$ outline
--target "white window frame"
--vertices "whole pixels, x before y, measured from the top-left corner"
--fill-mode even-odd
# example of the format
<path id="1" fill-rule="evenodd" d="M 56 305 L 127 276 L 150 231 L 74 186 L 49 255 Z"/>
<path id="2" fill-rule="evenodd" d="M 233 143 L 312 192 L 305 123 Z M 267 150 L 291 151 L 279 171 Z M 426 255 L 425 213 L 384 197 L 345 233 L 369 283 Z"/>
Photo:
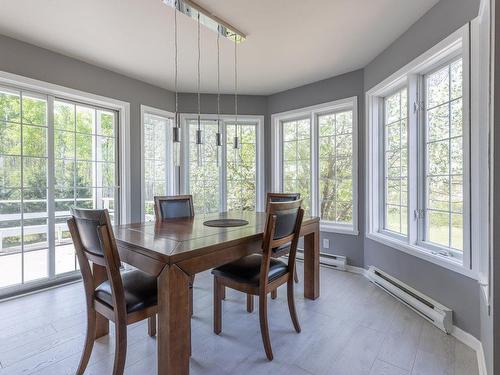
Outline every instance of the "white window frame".
<path id="1" fill-rule="evenodd" d="M 265 204 L 264 147 L 264 116 L 258 115 L 238 115 L 238 124 L 252 123 L 256 124 L 256 212 L 263 212 Z M 197 114 L 181 114 L 180 119 L 182 125 L 181 144 L 181 162 L 179 182 L 179 191 L 183 194 L 189 194 L 189 135 L 188 122 L 199 119 Z M 226 135 L 226 130 L 225 123 L 233 123 L 237 120 L 234 115 L 201 114 L 201 120 L 216 120 L 220 117 L 222 123 L 221 130 L 221 134 L 223 145 L 225 145 Z M 227 209 L 226 205 L 227 201 L 225 168 L 220 168 L 220 179 L 221 183 L 220 190 L 220 212 L 225 212 Z M 225 165 L 226 161 L 226 153 L 222 149 L 222 164 Z"/>
<path id="2" fill-rule="evenodd" d="M 145 150 L 144 139 L 144 135 L 145 115 L 147 114 L 164 118 L 171 120 L 175 117 L 174 113 L 145 105 L 141 105 L 141 220 L 144 221 L 145 217 L 144 207 L 145 203 L 145 161 L 144 154 Z M 169 154 L 167 158 L 167 169 L 166 173 L 168 174 L 167 183 L 167 195 L 175 195 L 178 191 L 178 173 L 174 173 L 177 168 L 173 163 L 173 155 L 174 149 L 173 146 L 168 150 Z M 172 143 L 172 125 L 166 129 L 167 134 L 166 141 Z"/>
<path id="3" fill-rule="evenodd" d="M 470 69 L 469 33 L 469 23 L 446 38 L 426 52 L 371 89 L 366 94 L 366 197 L 367 201 L 366 220 L 366 237 L 386 245 L 477 280 L 479 254 L 478 247 L 481 241 L 471 229 L 471 220 L 486 223 L 484 216 L 480 211 L 487 196 L 481 193 L 481 181 L 488 181 L 488 170 L 476 155 L 483 149 L 488 149 L 488 140 L 480 135 L 481 126 L 470 114 L 469 102 L 474 110 L 474 100 L 469 100 L 470 78 L 468 73 Z M 421 84 L 420 77 L 458 54 L 462 54 L 464 78 L 463 96 L 464 130 L 464 145 L 470 144 L 470 156 L 464 156 L 464 225 L 464 243 L 463 262 L 458 262 L 450 257 L 443 256 L 433 251 L 430 245 L 423 246 L 418 240 L 414 224 L 408 227 L 408 239 L 404 240 L 388 235 L 381 230 L 380 213 L 380 176 L 380 99 L 404 85 L 409 86 L 408 99 L 409 113 L 413 111 L 413 103 L 423 99 L 414 97 L 417 90 L 416 86 Z M 417 207 L 417 186 L 423 178 L 417 155 L 424 151 L 415 148 L 415 143 L 409 143 L 409 192 L 410 196 L 408 212 L 412 214 Z M 409 132 L 416 132 L 419 127 L 415 122 L 419 116 L 410 116 L 409 125 Z M 475 169 L 482 172 L 470 175 L 470 171 Z M 409 214 L 410 223 L 416 220 L 413 215 Z M 408 137 L 419 137 L 416 133 Z M 470 186 L 467 186 L 466 180 L 470 180 Z"/>
<path id="4" fill-rule="evenodd" d="M 319 155 L 318 116 L 330 113 L 350 110 L 353 112 L 352 137 L 353 156 L 352 161 L 352 180 L 353 220 L 352 224 L 348 224 L 324 221 L 320 222 L 320 230 L 326 232 L 355 235 L 359 235 L 358 226 L 358 104 L 357 97 L 351 97 L 343 99 L 329 102 L 317 105 L 284 112 L 272 114 L 271 118 L 272 130 L 271 135 L 272 155 L 272 177 L 271 188 L 273 192 L 278 192 L 282 191 L 282 152 L 283 150 L 281 124 L 285 121 L 297 120 L 307 118 L 310 120 L 311 128 L 311 216 L 319 216 Z"/>
<path id="5" fill-rule="evenodd" d="M 116 187 L 118 190 L 120 206 L 120 224 L 126 224 L 131 222 L 130 167 L 130 103 L 103 96 L 93 94 L 38 80 L 6 72 L 0 70 L 0 85 L 11 86 L 17 89 L 33 93 L 38 93 L 48 97 L 47 107 L 48 115 L 48 130 L 53 120 L 52 110 L 54 97 L 113 110 L 117 112 L 118 146 L 118 155 L 117 164 L 119 176 Z M 28 291 L 40 289 L 51 285 L 74 280 L 79 277 L 77 271 L 55 275 L 55 270 L 49 269 L 49 278 L 3 288 L 0 297 L 16 295 Z M 47 198 L 48 210 L 53 209 L 54 199 L 49 186 Z M 55 249 L 49 247 L 49 256 L 55 259 Z M 53 174 L 49 167 L 49 179 L 53 179 Z M 49 133 L 47 142 L 53 142 Z M 51 159 L 53 155 L 49 153 L 47 157 Z M 49 230 L 51 224 L 49 219 Z"/>

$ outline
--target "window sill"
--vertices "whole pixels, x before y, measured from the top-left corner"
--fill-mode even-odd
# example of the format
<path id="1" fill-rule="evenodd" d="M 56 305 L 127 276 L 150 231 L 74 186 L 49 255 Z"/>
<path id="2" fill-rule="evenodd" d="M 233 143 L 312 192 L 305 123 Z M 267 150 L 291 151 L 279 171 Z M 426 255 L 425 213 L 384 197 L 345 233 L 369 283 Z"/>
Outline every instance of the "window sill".
<path id="1" fill-rule="evenodd" d="M 359 232 L 356 227 L 352 224 L 345 224 L 329 222 L 320 222 L 320 230 L 321 232 L 325 232 L 343 234 L 358 236 Z"/>
<path id="2" fill-rule="evenodd" d="M 396 239 L 390 236 L 379 233 L 367 233 L 366 237 L 370 239 L 392 248 L 427 261 L 452 271 L 466 276 L 477 281 L 478 277 L 475 271 L 466 268 L 456 261 L 438 254 L 432 254 L 429 250 L 416 245 L 412 245 Z"/>

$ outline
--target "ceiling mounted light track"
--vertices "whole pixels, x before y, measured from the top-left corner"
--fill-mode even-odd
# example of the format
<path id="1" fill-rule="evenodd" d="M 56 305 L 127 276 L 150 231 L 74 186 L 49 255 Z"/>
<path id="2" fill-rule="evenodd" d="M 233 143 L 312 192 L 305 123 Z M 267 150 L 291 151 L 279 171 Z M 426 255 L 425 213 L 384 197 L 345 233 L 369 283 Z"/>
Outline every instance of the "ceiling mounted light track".
<path id="1" fill-rule="evenodd" d="M 191 0 L 162 0 L 163 3 L 167 5 L 175 8 L 189 17 L 197 21 L 199 19 L 201 24 L 202 24 L 223 36 L 239 43 L 244 41 L 247 37 L 245 33 L 230 24 Z"/>

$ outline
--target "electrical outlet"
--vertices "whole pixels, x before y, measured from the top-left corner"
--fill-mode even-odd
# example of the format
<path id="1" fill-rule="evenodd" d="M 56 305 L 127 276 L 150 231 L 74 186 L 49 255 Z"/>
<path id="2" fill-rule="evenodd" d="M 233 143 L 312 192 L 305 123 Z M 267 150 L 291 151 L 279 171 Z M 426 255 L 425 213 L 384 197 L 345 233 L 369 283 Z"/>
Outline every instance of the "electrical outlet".
<path id="1" fill-rule="evenodd" d="M 329 239 L 323 239 L 323 248 L 328 249 L 329 247 Z"/>

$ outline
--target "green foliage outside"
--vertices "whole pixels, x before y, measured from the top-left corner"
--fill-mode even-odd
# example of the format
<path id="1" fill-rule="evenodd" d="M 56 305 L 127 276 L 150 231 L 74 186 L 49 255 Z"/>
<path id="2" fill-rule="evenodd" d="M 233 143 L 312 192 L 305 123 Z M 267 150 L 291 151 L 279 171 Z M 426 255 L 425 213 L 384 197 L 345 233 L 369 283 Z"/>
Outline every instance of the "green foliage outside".
<path id="1" fill-rule="evenodd" d="M 0 92 L 0 228 L 15 228 L 47 225 L 48 132 L 47 121 L 47 100 L 42 96 L 38 97 L 23 93 Z M 71 205 L 93 208 L 95 194 L 110 202 L 108 206 L 113 209 L 113 202 L 115 179 L 115 157 L 114 114 L 55 100 L 54 107 L 54 142 L 55 212 L 68 211 Z M 23 241 L 20 234 L 3 237 L 2 249 L 19 248 L 22 242 L 31 249 L 47 246 L 46 228 L 42 233 L 25 233 Z M 95 125 L 98 116 L 99 130 Z M 21 223 L 21 211 L 24 217 Z M 21 208 L 21 199 L 24 203 Z"/>

